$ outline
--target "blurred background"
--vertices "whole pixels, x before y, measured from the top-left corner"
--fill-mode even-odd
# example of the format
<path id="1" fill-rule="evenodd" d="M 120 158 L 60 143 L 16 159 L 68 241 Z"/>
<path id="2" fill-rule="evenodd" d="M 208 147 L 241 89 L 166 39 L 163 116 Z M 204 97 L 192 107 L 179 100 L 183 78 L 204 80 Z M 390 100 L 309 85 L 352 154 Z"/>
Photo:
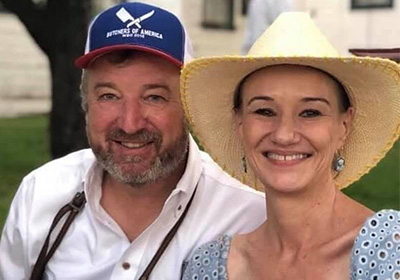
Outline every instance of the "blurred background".
<path id="1" fill-rule="evenodd" d="M 121 1 L 109 0 L 0 0 L 0 185 L 0 231 L 6 217 L 11 200 L 22 178 L 30 171 L 49 160 L 87 146 L 84 134 L 84 121 L 79 102 L 79 84 L 81 72 L 73 66 L 73 60 L 83 53 L 87 27 L 91 18 L 100 11 Z M 250 17 L 255 16 L 252 20 L 258 26 L 267 25 L 273 18 L 264 21 L 260 20 L 262 8 L 251 8 L 251 1 L 266 2 L 270 10 L 275 9 L 273 17 L 283 9 L 308 12 L 329 40 L 344 57 L 352 54 L 385 57 L 400 62 L 400 0 L 288 0 L 285 8 L 278 8 L 283 0 L 149 0 L 144 2 L 157 5 L 171 11 L 181 18 L 191 38 L 195 57 L 219 55 L 238 55 L 244 52 L 243 47 L 249 32 L 255 32 L 255 27 L 250 25 Z M 376 210 L 384 208 L 400 209 L 400 145 L 398 140 L 394 147 L 383 161 L 360 181 L 345 190 L 350 196 Z"/>

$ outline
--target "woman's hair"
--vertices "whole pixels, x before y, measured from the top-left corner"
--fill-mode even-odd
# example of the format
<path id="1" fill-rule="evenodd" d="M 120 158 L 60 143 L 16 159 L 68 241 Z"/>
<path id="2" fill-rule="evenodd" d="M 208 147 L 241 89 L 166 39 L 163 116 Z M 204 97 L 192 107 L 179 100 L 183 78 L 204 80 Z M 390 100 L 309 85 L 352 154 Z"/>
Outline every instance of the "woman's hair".
<path id="1" fill-rule="evenodd" d="M 339 108 L 340 112 L 346 112 L 351 105 L 350 100 L 346 91 L 343 85 L 339 82 L 337 78 L 330 74 L 320 69 L 315 68 L 308 66 L 301 66 L 304 67 L 311 68 L 320 72 L 326 75 L 333 80 L 336 86 L 339 100 Z M 242 96 L 243 86 L 248 77 L 263 68 L 260 68 L 250 73 L 243 78 L 238 85 L 235 90 L 233 98 L 233 109 L 236 114 L 241 109 L 242 105 Z"/>

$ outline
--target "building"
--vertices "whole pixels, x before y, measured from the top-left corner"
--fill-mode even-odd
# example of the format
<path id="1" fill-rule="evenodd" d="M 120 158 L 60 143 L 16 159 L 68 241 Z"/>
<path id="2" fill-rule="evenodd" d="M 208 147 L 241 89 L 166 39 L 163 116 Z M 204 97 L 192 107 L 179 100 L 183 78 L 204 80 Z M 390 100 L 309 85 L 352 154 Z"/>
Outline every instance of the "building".
<path id="1" fill-rule="evenodd" d="M 294 10 L 309 12 L 316 23 L 342 55 L 349 55 L 349 49 L 375 49 L 396 48 L 400 47 L 400 4 L 398 0 L 294 0 Z M 14 116 L 19 114 L 48 112 L 50 108 L 50 78 L 47 58 L 35 44 L 15 15 L 2 11 L 0 15 L 0 35 L 3 41 L 0 48 L 0 116 Z M 239 54 L 243 39 L 246 17 L 243 13 L 249 0 L 144 0 L 143 2 L 151 3 L 165 8 L 177 14 L 183 21 L 192 40 L 195 57 L 231 54 Z M 115 4 L 116 0 L 95 1 L 95 9 L 99 10 Z"/>

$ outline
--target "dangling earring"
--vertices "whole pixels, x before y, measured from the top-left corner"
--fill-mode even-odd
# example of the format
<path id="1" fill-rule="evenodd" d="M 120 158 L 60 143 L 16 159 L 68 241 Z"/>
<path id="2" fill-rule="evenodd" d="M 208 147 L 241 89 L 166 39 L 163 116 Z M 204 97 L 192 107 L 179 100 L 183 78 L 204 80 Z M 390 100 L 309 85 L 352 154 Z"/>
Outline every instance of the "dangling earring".
<path id="1" fill-rule="evenodd" d="M 247 164 L 245 156 L 243 156 L 242 159 L 242 166 L 245 173 L 247 173 Z"/>
<path id="2" fill-rule="evenodd" d="M 339 172 L 343 170 L 345 166 L 345 161 L 344 157 L 339 154 L 339 152 L 336 152 L 336 156 L 333 162 L 333 169 L 337 172 Z"/>

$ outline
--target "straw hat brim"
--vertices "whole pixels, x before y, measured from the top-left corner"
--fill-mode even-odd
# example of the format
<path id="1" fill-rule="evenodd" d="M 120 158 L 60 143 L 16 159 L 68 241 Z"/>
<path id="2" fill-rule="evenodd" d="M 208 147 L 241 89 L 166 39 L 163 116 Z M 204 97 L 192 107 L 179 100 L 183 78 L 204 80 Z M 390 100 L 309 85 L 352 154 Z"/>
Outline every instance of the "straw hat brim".
<path id="1" fill-rule="evenodd" d="M 344 146 L 343 155 L 346 160 L 346 166 L 335 178 L 337 188 L 341 189 L 348 186 L 370 171 L 386 154 L 398 139 L 400 132 L 400 67 L 395 63 L 386 59 L 363 57 L 338 58 L 316 57 L 247 57 L 228 56 L 198 59 L 186 65 L 182 72 L 181 81 L 181 94 L 183 106 L 187 117 L 193 131 L 203 147 L 220 166 L 232 176 L 258 190 L 263 190 L 263 187 L 251 170 L 245 173 L 242 166 L 243 150 L 236 131 L 233 115 L 233 94 L 238 84 L 244 77 L 258 69 L 268 66 L 283 64 L 288 64 L 310 66 L 325 71 L 338 79 L 346 89 L 355 112 L 352 128 Z"/>

